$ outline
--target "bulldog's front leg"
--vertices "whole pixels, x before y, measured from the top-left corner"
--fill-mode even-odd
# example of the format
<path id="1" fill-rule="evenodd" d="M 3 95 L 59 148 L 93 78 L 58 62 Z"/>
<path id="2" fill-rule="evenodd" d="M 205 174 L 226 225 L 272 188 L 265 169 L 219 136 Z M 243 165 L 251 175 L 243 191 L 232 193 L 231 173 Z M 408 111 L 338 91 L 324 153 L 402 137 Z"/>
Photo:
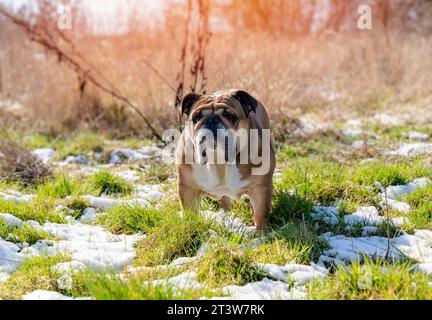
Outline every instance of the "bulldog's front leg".
<path id="1" fill-rule="evenodd" d="M 188 210 L 195 213 L 199 213 L 201 198 L 201 191 L 184 185 L 178 185 L 178 192 L 181 205 L 183 210 Z"/>
<path id="2" fill-rule="evenodd" d="M 260 188 L 256 188 L 249 194 L 249 198 L 251 202 L 253 210 L 255 228 L 258 233 L 265 233 L 269 228 L 269 216 L 271 208 L 272 192 L 272 187 L 264 187 Z"/>
<path id="3" fill-rule="evenodd" d="M 225 211 L 229 211 L 231 208 L 231 199 L 228 197 L 225 196 L 221 199 L 220 204 L 220 208 L 224 210 Z"/>

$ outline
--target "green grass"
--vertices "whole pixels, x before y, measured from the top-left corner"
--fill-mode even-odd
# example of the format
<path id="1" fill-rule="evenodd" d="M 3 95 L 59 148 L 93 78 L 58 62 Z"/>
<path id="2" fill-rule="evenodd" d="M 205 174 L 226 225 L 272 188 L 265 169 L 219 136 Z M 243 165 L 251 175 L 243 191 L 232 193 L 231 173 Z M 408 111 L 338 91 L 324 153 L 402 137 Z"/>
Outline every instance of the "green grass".
<path id="1" fill-rule="evenodd" d="M 106 229 L 115 234 L 132 234 L 141 232 L 146 233 L 160 223 L 162 219 L 162 213 L 157 209 L 153 207 L 147 207 L 124 205 L 120 205 L 108 210 L 106 214 L 99 217 L 98 222 Z"/>
<path id="2" fill-rule="evenodd" d="M 19 141 L 24 146 L 32 149 L 39 148 L 52 148 L 56 150 L 56 160 L 62 160 L 69 155 L 75 155 L 86 154 L 90 152 L 103 152 L 104 142 L 107 137 L 104 135 L 86 130 L 81 129 L 74 132 L 65 134 L 55 134 L 52 132 L 28 132 L 24 133 L 14 130 L 8 130 L 6 133 L 7 136 L 15 141 Z"/>
<path id="3" fill-rule="evenodd" d="M 308 218 L 313 208 L 313 204 L 309 201 L 299 196 L 288 193 L 284 191 L 275 191 L 273 195 L 272 202 L 272 206 L 270 218 L 271 225 L 274 227 L 280 227 L 293 220 L 294 219 L 299 219 L 304 220 Z"/>
<path id="4" fill-rule="evenodd" d="M 324 161 L 316 161 L 312 159 L 303 159 L 288 167 L 282 174 L 280 181 L 276 185 L 278 190 L 285 191 L 292 190 L 297 196 L 315 204 L 326 205 L 333 205 L 335 201 L 342 199 L 348 199 L 356 203 L 361 203 L 366 204 L 373 203 L 373 194 L 366 186 L 355 183 L 350 172 L 350 167 Z"/>
<path id="5" fill-rule="evenodd" d="M 182 217 L 175 210 L 164 212 L 163 218 L 159 224 L 148 232 L 146 238 L 141 242 L 137 248 L 137 258 L 135 262 L 136 265 L 144 265 L 151 266 L 168 263 L 177 257 L 191 256 L 195 255 L 199 247 L 208 237 L 211 224 L 200 215 L 185 212 Z"/>
<path id="6" fill-rule="evenodd" d="M 408 227 L 409 226 L 411 226 L 411 228 L 422 229 L 427 229 L 431 230 L 432 228 L 432 203 L 428 202 L 426 202 L 412 208 L 411 209 L 408 215 L 409 221 Z"/>
<path id="7" fill-rule="evenodd" d="M 150 280 L 156 280 L 146 277 L 137 276 L 125 281 L 120 279 L 113 274 L 91 274 L 86 278 L 85 285 L 86 291 L 88 295 L 97 299 L 98 300 L 196 300 L 203 296 L 213 296 L 217 294 L 217 292 L 213 292 L 208 289 L 202 288 L 190 289 L 186 289 L 165 285 L 167 284 L 152 284 Z"/>
<path id="8" fill-rule="evenodd" d="M 432 168 L 421 160 L 418 159 L 413 161 L 405 160 L 399 160 L 395 163 L 384 161 L 377 161 L 366 163 L 359 165 L 354 168 L 354 174 L 353 181 L 359 184 L 372 186 L 375 181 L 380 182 L 383 186 L 398 185 L 405 184 L 411 180 L 422 177 L 432 177 Z"/>
<path id="9" fill-rule="evenodd" d="M 243 285 L 249 282 L 258 281 L 262 279 L 263 275 L 259 273 L 253 265 L 254 261 L 250 251 L 246 250 L 242 250 L 237 246 L 230 244 L 225 245 L 220 244 L 215 246 L 202 257 L 199 260 L 196 266 L 196 270 L 198 270 L 198 280 L 207 286 L 212 288 L 216 288 L 228 285 Z"/>
<path id="10" fill-rule="evenodd" d="M 372 130 L 380 136 L 382 137 L 382 143 L 388 146 L 391 143 L 397 143 L 401 141 L 409 142 L 409 138 L 407 132 L 414 131 L 422 133 L 430 134 L 432 129 L 431 125 L 427 124 L 416 124 L 414 125 L 405 125 L 394 127 L 372 126 L 371 130 Z"/>
<path id="11" fill-rule="evenodd" d="M 0 217 L 0 237 L 9 241 L 17 243 L 26 243 L 31 246 L 39 240 L 52 238 L 47 232 L 38 230 L 31 226 L 26 225 L 11 227 Z"/>
<path id="12" fill-rule="evenodd" d="M 28 134 L 23 137 L 20 139 L 26 147 L 33 149 L 40 148 L 47 148 L 51 146 L 51 138 L 47 135 L 46 135 L 39 133 L 35 133 L 33 134 Z"/>
<path id="13" fill-rule="evenodd" d="M 416 207 L 418 207 L 426 203 L 428 203 L 432 202 L 432 184 L 428 184 L 425 188 L 420 188 L 405 196 L 402 200 L 406 202 L 410 205 Z"/>
<path id="14" fill-rule="evenodd" d="M 250 202 L 248 199 L 243 199 L 245 200 L 240 200 L 232 201 L 232 203 L 230 211 L 236 218 L 238 218 L 248 225 L 252 225 L 253 223 L 253 214 Z M 208 209 L 215 209 L 219 207 L 219 205 L 213 207 Z"/>
<path id="15" fill-rule="evenodd" d="M 148 183 L 162 183 L 166 181 L 169 177 L 173 177 L 175 174 L 175 168 L 173 165 L 157 163 L 156 164 L 152 164 L 147 168 L 145 170 L 144 174 L 145 182 Z"/>
<path id="16" fill-rule="evenodd" d="M 68 293 L 58 289 L 57 281 L 58 275 L 51 271 L 51 267 L 60 262 L 65 262 L 70 260 L 70 257 L 63 255 L 56 255 L 54 256 L 49 256 L 31 257 L 24 259 L 22 264 L 10 277 L 7 282 L 3 283 L 0 282 L 0 297 L 3 299 L 20 299 L 22 295 L 27 294 L 35 290 L 44 290 L 59 291 L 63 293 Z"/>
<path id="17" fill-rule="evenodd" d="M 128 195 L 132 192 L 133 188 L 131 184 L 125 180 L 105 170 L 101 170 L 100 172 L 94 173 L 89 182 L 93 189 L 97 190 L 99 194 L 115 194 Z"/>
<path id="18" fill-rule="evenodd" d="M 424 162 L 421 158 L 413 160 L 400 160 L 396 163 L 381 160 L 353 165 L 341 165 L 337 163 L 325 161 L 317 161 L 311 158 L 305 158 L 297 161 L 283 171 L 280 181 L 276 184 L 277 190 L 286 191 L 290 190 L 300 197 L 315 204 L 324 205 L 333 205 L 337 202 L 344 201 L 347 210 L 351 212 L 360 205 L 377 205 L 379 200 L 376 196 L 379 190 L 373 183 L 378 182 L 385 186 L 405 184 L 416 178 L 425 177 L 432 177 L 432 168 Z"/>
<path id="19" fill-rule="evenodd" d="M 34 220 L 40 223 L 43 223 L 47 221 L 58 223 L 65 223 L 64 213 L 59 212 L 54 211 L 54 204 L 50 201 L 43 201 L 38 199 L 34 199 L 28 203 L 19 203 L 17 204 L 0 199 L 0 212 L 9 213 L 24 221 L 27 220 Z"/>
<path id="20" fill-rule="evenodd" d="M 277 152 L 277 159 L 283 162 L 289 160 L 299 158 L 316 157 L 322 160 L 331 161 L 337 159 L 340 155 L 339 150 L 342 148 L 347 147 L 350 143 L 349 139 L 339 133 L 339 132 L 331 130 L 327 130 L 315 133 L 311 135 L 302 138 L 296 139 L 290 144 L 282 143 L 279 152 Z"/>
<path id="21" fill-rule="evenodd" d="M 41 198 L 64 198 L 73 194 L 77 188 L 77 181 L 74 181 L 68 178 L 65 174 L 60 174 L 62 175 L 58 175 L 53 179 L 48 180 L 42 184 L 37 187 L 36 194 Z"/>
<path id="22" fill-rule="evenodd" d="M 428 283 L 432 280 L 426 275 L 416 271 L 412 271 L 412 267 L 407 263 L 395 262 L 391 264 L 380 261 L 376 261 L 366 260 L 364 266 L 359 263 L 354 263 L 348 267 L 340 267 L 336 272 L 323 280 L 318 280 L 312 283 L 311 287 L 310 298 L 314 299 L 359 300 L 381 300 L 385 299 L 398 300 L 426 299 L 428 300 L 432 299 L 432 288 Z"/>
<path id="23" fill-rule="evenodd" d="M 147 237 L 138 244 L 134 266 L 149 266 L 144 271 L 128 274 L 126 280 L 121 280 L 112 273 L 87 272 L 74 275 L 73 290 L 59 290 L 57 282 L 58 275 L 49 268 L 59 261 L 68 261 L 69 257 L 42 257 L 28 258 L 6 283 L 0 285 L 0 298 L 17 298 L 36 289 L 55 290 L 70 296 L 92 296 L 98 299 L 191 299 L 222 294 L 211 290 L 228 285 L 242 285 L 262 279 L 263 275 L 254 265 L 255 261 L 283 265 L 290 263 L 309 264 L 317 260 L 327 245 L 319 236 L 328 231 L 353 237 L 361 236 L 361 226 L 354 226 L 351 231 L 346 231 L 343 216 L 357 210 L 358 206 L 379 205 L 377 181 L 386 186 L 405 184 L 416 178 L 432 176 L 429 156 L 423 156 L 412 159 L 388 157 L 376 155 L 376 161 L 361 163 L 366 154 L 356 155 L 348 148 L 352 141 L 344 137 L 336 130 L 329 130 L 284 144 L 276 143 L 278 164 L 283 173 L 275 185 L 270 218 L 271 232 L 259 247 L 253 246 L 254 239 L 234 233 L 197 215 L 186 212 L 180 217 L 180 207 L 175 196 L 147 208 L 123 205 L 112 208 L 98 218 L 97 224 L 115 234 L 145 233 Z M 431 299 L 430 278 L 423 274 L 412 270 L 412 265 L 407 262 L 386 262 L 366 260 L 363 265 L 357 263 L 339 268 L 325 279 L 313 281 L 310 285 L 310 299 Z M 54 208 L 60 203 L 74 210 L 73 216 L 78 219 L 90 204 L 79 197 L 85 194 L 130 196 L 134 186 L 106 170 L 102 170 L 86 178 L 72 176 L 66 171 L 58 173 L 53 178 L 26 190 L 21 186 L 0 181 L 0 189 L 12 188 L 27 193 L 34 193 L 38 196 L 28 204 L 13 204 L 0 200 L 0 212 L 8 212 L 23 220 L 33 219 L 41 223 L 48 221 L 65 223 L 64 212 L 55 212 Z M 70 154 L 75 155 L 102 151 L 104 145 L 99 134 L 85 133 L 54 138 L 43 134 L 29 134 L 23 143 L 33 147 L 54 147 L 59 160 Z M 402 230 L 410 232 L 415 228 L 432 229 L 432 184 L 424 189 L 420 189 L 401 199 L 411 205 L 412 209 L 409 214 L 410 223 L 398 229 L 385 223 L 378 226 L 377 236 L 398 236 Z M 180 290 L 162 285 L 150 285 L 151 281 L 176 275 L 185 271 L 194 271 L 205 288 L 190 290 Z M 0 236 L 15 242 L 33 243 L 50 236 L 31 227 L 10 228 L 0 220 Z M 174 191 L 176 185 L 166 182 L 174 173 L 174 166 L 150 162 L 143 174 L 142 183 L 163 183 L 169 192 Z M 337 226 L 320 225 L 317 229 L 310 215 L 314 205 L 336 206 L 341 214 L 341 221 Z M 403 138 L 408 127 L 386 129 L 366 127 L 382 136 L 375 142 L 376 150 L 390 148 Z M 208 243 L 207 251 L 197 260 L 178 269 L 151 268 L 158 265 L 168 264 L 176 258 L 195 256 L 202 243 Z M 233 201 L 231 213 L 251 226 L 253 214 L 248 201 Z M 139 139 L 112 142 L 108 147 L 125 146 L 137 147 L 143 145 Z M 204 199 L 202 209 L 218 210 L 218 203 Z M 382 216 L 400 216 L 399 213 L 380 210 Z"/>
<path id="24" fill-rule="evenodd" d="M 290 263 L 305 263 L 309 262 L 312 249 L 312 246 L 300 242 L 291 242 L 283 238 L 264 244 L 252 250 L 252 254 L 254 261 L 264 263 L 271 263 L 275 264 L 284 265 Z"/>
<path id="25" fill-rule="evenodd" d="M 412 228 L 425 229 L 432 229 L 432 184 L 430 184 L 424 188 L 420 188 L 413 192 L 402 198 L 402 200 L 408 203 L 412 207 L 408 215 L 410 223 L 409 224 Z"/>
<path id="26" fill-rule="evenodd" d="M 84 131 L 80 130 L 70 135 L 66 136 L 62 136 L 58 138 L 52 142 L 52 147 L 57 151 L 56 158 L 62 160 L 69 155 L 85 155 L 90 152 L 102 152 L 104 147 L 104 142 L 103 142 L 106 138 L 98 134 L 88 131 Z"/>
<path id="27" fill-rule="evenodd" d="M 70 198 L 65 204 L 69 209 L 73 210 L 72 214 L 71 214 L 74 219 L 79 219 L 84 213 L 85 209 L 91 207 L 89 202 L 83 199 L 78 197 L 79 198 Z"/>

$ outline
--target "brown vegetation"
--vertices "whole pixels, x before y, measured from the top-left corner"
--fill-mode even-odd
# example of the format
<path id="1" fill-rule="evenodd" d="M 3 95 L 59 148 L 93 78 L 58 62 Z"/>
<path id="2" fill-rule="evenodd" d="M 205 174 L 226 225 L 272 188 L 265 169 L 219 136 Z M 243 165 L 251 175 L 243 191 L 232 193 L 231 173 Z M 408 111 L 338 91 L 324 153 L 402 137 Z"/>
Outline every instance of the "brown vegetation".
<path id="1" fill-rule="evenodd" d="M 0 138 L 0 180 L 15 181 L 20 183 L 25 186 L 40 182 L 51 175 L 51 171 L 43 163 L 43 162 L 30 152 L 12 141 L 4 138 Z"/>
<path id="2" fill-rule="evenodd" d="M 430 104 L 432 75 L 426 71 L 432 68 L 432 39 L 425 31 L 427 26 L 420 31 L 391 19 L 385 23 L 379 18 L 372 30 L 348 30 L 329 26 L 315 34 L 292 35 L 276 23 L 281 17 L 272 17 L 270 22 L 260 17 L 260 10 L 253 11 L 254 15 L 250 18 L 250 10 L 260 8 L 260 0 L 253 9 L 242 3 L 234 0 L 235 10 L 227 11 L 226 19 L 239 22 L 231 32 L 214 32 L 206 50 L 205 60 L 206 66 L 205 75 L 201 80 L 208 92 L 233 87 L 249 90 L 265 103 L 270 112 L 275 129 L 307 113 L 318 113 L 321 121 L 350 118 L 355 114 L 365 114 L 382 109 L 421 108 Z M 84 127 L 104 129 L 116 136 L 132 135 L 155 136 L 129 108 L 126 103 L 98 90 L 93 84 L 87 83 L 83 95 L 81 79 L 72 71 L 58 62 L 58 57 L 51 55 L 41 46 L 28 41 L 24 32 L 3 19 L 0 41 L 9 45 L 0 48 L 0 67 L 2 74 L 2 95 L 21 101 L 25 107 L 21 124 L 30 123 L 39 128 L 51 128 L 56 132 Z M 180 11 L 180 15 L 168 20 L 166 28 L 173 24 L 176 28 L 159 30 L 152 33 L 137 31 L 125 35 L 105 37 L 86 36 L 68 31 L 66 35 L 74 44 L 74 49 L 98 70 L 133 104 L 138 107 L 158 133 L 166 128 L 177 127 L 177 114 L 172 107 L 179 101 L 173 102 L 173 89 L 185 94 L 196 80 L 188 68 L 198 61 L 193 54 L 179 61 L 184 45 L 186 11 Z M 398 17 L 393 9 L 387 15 Z M 345 24 L 350 25 L 350 19 L 344 17 Z M 419 18 L 418 26 L 427 22 Z M 186 73 L 179 73 L 186 64 Z M 289 16 L 290 9 L 285 8 L 285 14 Z M 307 25 L 307 15 L 302 22 Z M 183 88 L 176 87 L 180 82 Z"/>

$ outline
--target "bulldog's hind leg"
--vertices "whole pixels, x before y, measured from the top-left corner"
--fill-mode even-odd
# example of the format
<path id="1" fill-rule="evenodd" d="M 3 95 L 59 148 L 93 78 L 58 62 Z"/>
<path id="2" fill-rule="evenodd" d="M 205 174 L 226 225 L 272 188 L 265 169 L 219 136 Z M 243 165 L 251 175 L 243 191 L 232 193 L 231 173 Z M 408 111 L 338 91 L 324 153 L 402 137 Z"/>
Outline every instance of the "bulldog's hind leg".
<path id="1" fill-rule="evenodd" d="M 257 232 L 265 232 L 269 227 L 269 221 L 268 221 L 271 208 L 272 192 L 272 187 L 264 187 L 262 188 L 257 188 L 252 191 L 249 195 L 250 200 L 252 205 L 254 217 L 254 222 Z"/>
<path id="2" fill-rule="evenodd" d="M 201 191 L 196 189 L 191 188 L 186 186 L 178 186 L 178 192 L 181 205 L 184 210 L 190 210 L 191 212 L 198 213 L 200 209 L 201 195 Z"/>

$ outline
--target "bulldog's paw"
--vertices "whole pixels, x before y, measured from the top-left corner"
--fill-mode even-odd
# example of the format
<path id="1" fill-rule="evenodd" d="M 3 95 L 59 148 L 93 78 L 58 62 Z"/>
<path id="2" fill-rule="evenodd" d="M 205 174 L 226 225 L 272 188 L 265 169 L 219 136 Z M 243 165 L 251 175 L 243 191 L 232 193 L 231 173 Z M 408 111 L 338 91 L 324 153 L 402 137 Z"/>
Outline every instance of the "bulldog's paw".
<path id="1" fill-rule="evenodd" d="M 270 232 L 271 231 L 269 227 L 267 226 L 252 226 L 254 227 L 249 227 L 248 230 L 249 231 L 256 236 L 260 237 L 264 236 Z"/>

